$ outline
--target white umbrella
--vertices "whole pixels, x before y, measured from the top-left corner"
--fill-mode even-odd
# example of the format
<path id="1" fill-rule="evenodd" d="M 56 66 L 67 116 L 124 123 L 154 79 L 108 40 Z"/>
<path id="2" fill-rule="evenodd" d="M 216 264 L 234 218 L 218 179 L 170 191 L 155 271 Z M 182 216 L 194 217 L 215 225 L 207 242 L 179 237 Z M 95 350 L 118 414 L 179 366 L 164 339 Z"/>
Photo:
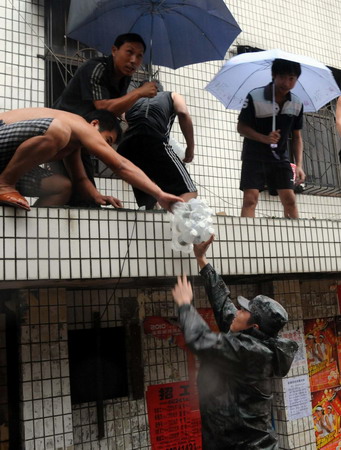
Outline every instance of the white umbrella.
<path id="1" fill-rule="evenodd" d="M 298 96 L 303 104 L 304 112 L 311 112 L 316 111 L 333 99 L 341 95 L 341 92 L 334 78 L 330 69 L 320 62 L 312 58 L 305 56 L 297 55 L 285 52 L 278 49 L 273 50 L 245 53 L 232 58 L 226 62 L 205 89 L 211 93 L 229 109 L 240 110 L 248 93 L 255 88 L 263 86 L 269 83 L 272 79 L 271 72 L 271 68 L 273 60 L 278 58 L 300 63 L 302 72 L 292 92 Z"/>

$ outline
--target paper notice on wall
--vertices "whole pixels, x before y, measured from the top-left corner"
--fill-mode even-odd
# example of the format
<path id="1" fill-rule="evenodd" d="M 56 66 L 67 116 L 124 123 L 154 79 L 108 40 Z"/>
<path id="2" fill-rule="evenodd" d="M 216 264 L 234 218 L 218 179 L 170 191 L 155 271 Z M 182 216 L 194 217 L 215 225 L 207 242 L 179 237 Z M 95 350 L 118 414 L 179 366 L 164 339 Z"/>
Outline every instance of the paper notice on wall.
<path id="1" fill-rule="evenodd" d="M 305 343 L 304 336 L 301 330 L 287 330 L 280 333 L 281 337 L 288 339 L 293 340 L 298 344 L 298 350 L 295 355 L 294 360 L 291 366 L 291 369 L 298 367 L 301 367 L 306 365 L 307 357 L 305 347 Z"/>
<path id="2" fill-rule="evenodd" d="M 312 414 L 311 397 L 309 378 L 307 375 L 300 376 L 284 379 L 283 382 L 285 393 L 285 403 L 287 408 L 288 416 L 288 420 L 294 420 L 309 416 Z"/>

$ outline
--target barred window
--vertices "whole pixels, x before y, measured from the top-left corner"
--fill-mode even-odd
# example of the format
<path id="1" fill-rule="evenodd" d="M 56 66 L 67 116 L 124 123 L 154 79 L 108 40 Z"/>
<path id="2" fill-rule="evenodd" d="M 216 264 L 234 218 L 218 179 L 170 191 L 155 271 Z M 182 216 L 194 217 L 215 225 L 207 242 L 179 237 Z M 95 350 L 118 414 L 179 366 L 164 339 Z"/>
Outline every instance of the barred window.
<path id="1" fill-rule="evenodd" d="M 75 40 L 66 37 L 66 32 L 67 18 L 70 4 L 70 0 L 60 0 L 56 2 L 52 0 L 48 0 L 45 4 L 46 13 L 45 16 L 45 32 L 46 50 L 44 55 L 46 72 L 46 97 L 45 102 L 47 107 L 51 107 L 60 95 L 69 81 L 72 77 L 79 66 L 88 59 L 98 55 L 98 52 L 94 49 L 89 48 Z"/>
<path id="2" fill-rule="evenodd" d="M 337 133 L 335 125 L 335 119 L 336 99 L 315 113 L 304 113 L 304 126 L 302 132 L 304 150 L 303 151 L 303 167 L 306 174 L 306 179 L 304 192 L 308 194 L 324 195 L 331 196 L 341 196 L 341 178 L 339 152 L 341 148 L 341 140 Z"/>

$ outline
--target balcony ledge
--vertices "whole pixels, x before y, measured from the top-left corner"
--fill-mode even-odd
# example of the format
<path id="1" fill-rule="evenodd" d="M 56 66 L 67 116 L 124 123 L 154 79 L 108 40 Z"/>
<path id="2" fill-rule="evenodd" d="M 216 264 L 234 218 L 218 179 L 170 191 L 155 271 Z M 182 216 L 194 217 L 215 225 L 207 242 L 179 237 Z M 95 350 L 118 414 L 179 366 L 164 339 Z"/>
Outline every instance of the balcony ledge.
<path id="1" fill-rule="evenodd" d="M 8 207 L 0 207 L 0 280 L 4 282 L 20 282 L 29 281 L 42 283 L 68 281 L 90 283 L 94 280 L 132 279 L 144 277 L 172 277 L 184 272 L 190 275 L 198 275 L 198 267 L 192 255 L 171 251 L 171 234 L 168 214 L 163 211 L 146 211 L 103 209 L 50 208 L 34 208 L 28 212 Z M 341 221 L 306 219 L 293 220 L 281 218 L 244 218 L 218 215 L 214 217 L 216 240 L 208 254 L 209 258 L 220 273 L 232 276 L 276 275 L 341 272 Z M 1 283 L 4 289 L 9 284 Z"/>

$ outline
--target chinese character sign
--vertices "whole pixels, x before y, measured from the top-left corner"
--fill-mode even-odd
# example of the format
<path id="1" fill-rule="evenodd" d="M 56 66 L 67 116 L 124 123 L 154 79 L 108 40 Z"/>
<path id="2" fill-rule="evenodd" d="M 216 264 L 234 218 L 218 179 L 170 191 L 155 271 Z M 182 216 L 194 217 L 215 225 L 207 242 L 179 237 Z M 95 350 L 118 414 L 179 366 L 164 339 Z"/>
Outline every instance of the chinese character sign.
<path id="1" fill-rule="evenodd" d="M 200 414 L 198 410 L 191 410 L 190 401 L 191 393 L 190 391 L 191 387 L 187 381 L 149 386 L 146 395 L 149 422 L 150 428 L 151 446 L 152 450 L 176 450 L 180 449 L 193 450 L 199 450 L 202 448 L 201 443 L 201 429 Z"/>

